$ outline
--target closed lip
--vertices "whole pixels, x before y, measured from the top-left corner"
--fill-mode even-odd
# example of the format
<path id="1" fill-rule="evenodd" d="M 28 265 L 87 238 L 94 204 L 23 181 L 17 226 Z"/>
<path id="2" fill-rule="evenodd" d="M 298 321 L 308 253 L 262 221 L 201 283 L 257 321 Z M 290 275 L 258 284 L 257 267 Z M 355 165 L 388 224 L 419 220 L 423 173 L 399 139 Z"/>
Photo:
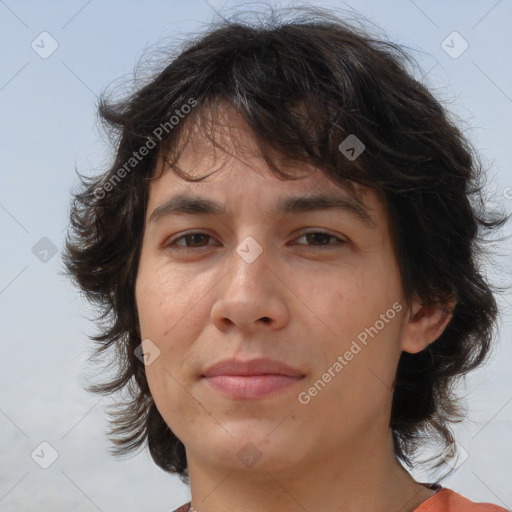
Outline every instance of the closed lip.
<path id="1" fill-rule="evenodd" d="M 243 376 L 266 375 L 281 375 L 299 378 L 306 376 L 302 372 L 282 362 L 267 358 L 257 358 L 245 361 L 234 359 L 228 359 L 220 361 L 210 366 L 203 372 L 202 377 L 212 377 L 222 375 Z"/>

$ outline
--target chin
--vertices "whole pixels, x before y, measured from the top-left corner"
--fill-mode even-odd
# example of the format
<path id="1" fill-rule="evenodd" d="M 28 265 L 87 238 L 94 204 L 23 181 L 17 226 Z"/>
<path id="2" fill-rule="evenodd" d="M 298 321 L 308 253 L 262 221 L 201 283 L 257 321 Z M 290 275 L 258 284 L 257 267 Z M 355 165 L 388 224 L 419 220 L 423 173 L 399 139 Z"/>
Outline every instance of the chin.
<path id="1" fill-rule="evenodd" d="M 222 428 L 221 439 L 211 436 L 202 436 L 205 441 L 198 447 L 198 451 L 207 455 L 210 464 L 232 471 L 243 471 L 248 473 L 271 472 L 285 469 L 295 465 L 303 456 L 297 448 L 299 441 L 294 438 L 284 431 L 280 433 L 271 431 L 276 427 L 275 421 L 272 426 L 263 428 L 262 427 L 251 429 L 246 426 L 238 430 L 232 425 L 224 426 L 230 435 L 226 434 Z"/>

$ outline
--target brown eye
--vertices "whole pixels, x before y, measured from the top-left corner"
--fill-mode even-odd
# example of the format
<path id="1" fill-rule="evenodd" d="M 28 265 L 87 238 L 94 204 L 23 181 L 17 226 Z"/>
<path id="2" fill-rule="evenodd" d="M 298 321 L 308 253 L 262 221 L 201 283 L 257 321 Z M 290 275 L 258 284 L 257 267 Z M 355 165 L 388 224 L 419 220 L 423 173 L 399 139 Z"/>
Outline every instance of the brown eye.
<path id="1" fill-rule="evenodd" d="M 308 244 L 298 244 L 301 245 L 306 245 L 322 247 L 329 247 L 336 246 L 347 242 L 331 234 L 325 232 L 315 231 L 310 232 L 304 233 L 296 240 L 300 240 L 301 238 L 305 238 Z M 329 240 L 335 240 L 335 243 L 329 243 Z"/>
<path id="2" fill-rule="evenodd" d="M 213 237 L 205 233 L 199 232 L 195 232 L 193 233 L 189 233 L 182 235 L 171 242 L 166 246 L 173 248 L 177 247 L 180 249 L 190 249 L 206 247 L 212 244 L 204 243 Z M 182 240 L 186 243 L 177 243 L 179 240 Z"/>

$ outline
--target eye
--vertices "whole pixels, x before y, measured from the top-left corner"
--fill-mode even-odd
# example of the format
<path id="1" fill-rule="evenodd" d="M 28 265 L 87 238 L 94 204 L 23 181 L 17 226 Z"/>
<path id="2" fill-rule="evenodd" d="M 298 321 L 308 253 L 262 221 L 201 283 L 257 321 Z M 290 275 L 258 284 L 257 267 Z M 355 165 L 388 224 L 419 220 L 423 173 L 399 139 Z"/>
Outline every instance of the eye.
<path id="1" fill-rule="evenodd" d="M 204 244 L 203 242 L 207 241 L 207 239 L 212 239 L 212 237 L 206 233 L 200 232 L 191 232 L 180 236 L 169 243 L 166 247 L 178 248 L 178 250 L 186 250 L 190 249 L 206 247 L 212 244 Z M 186 243 L 184 244 L 176 243 L 182 239 Z"/>
<path id="2" fill-rule="evenodd" d="M 343 244 L 347 243 L 346 241 L 329 233 L 320 231 L 312 231 L 301 234 L 296 240 L 299 240 L 304 238 L 309 242 L 313 242 L 313 247 L 325 247 L 329 248 Z M 328 243 L 330 239 L 334 239 L 337 243 Z M 304 245 L 303 243 L 298 245 Z"/>

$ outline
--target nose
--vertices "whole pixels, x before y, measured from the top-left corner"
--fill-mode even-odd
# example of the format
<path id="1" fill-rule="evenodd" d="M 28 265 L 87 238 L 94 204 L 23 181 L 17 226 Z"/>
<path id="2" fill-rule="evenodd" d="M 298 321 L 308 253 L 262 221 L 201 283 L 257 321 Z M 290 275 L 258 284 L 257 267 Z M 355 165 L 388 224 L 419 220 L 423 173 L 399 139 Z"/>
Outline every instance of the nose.
<path id="1" fill-rule="evenodd" d="M 242 251 L 238 252 L 234 251 L 231 256 L 230 269 L 218 285 L 218 293 L 211 310 L 211 320 L 218 329 L 224 332 L 234 328 L 242 329 L 246 336 L 261 330 L 274 330 L 282 328 L 289 320 L 290 311 L 287 305 L 290 301 L 291 293 L 283 280 L 283 272 L 278 270 L 274 261 L 268 257 L 264 249 L 254 260 L 245 258 Z"/>

